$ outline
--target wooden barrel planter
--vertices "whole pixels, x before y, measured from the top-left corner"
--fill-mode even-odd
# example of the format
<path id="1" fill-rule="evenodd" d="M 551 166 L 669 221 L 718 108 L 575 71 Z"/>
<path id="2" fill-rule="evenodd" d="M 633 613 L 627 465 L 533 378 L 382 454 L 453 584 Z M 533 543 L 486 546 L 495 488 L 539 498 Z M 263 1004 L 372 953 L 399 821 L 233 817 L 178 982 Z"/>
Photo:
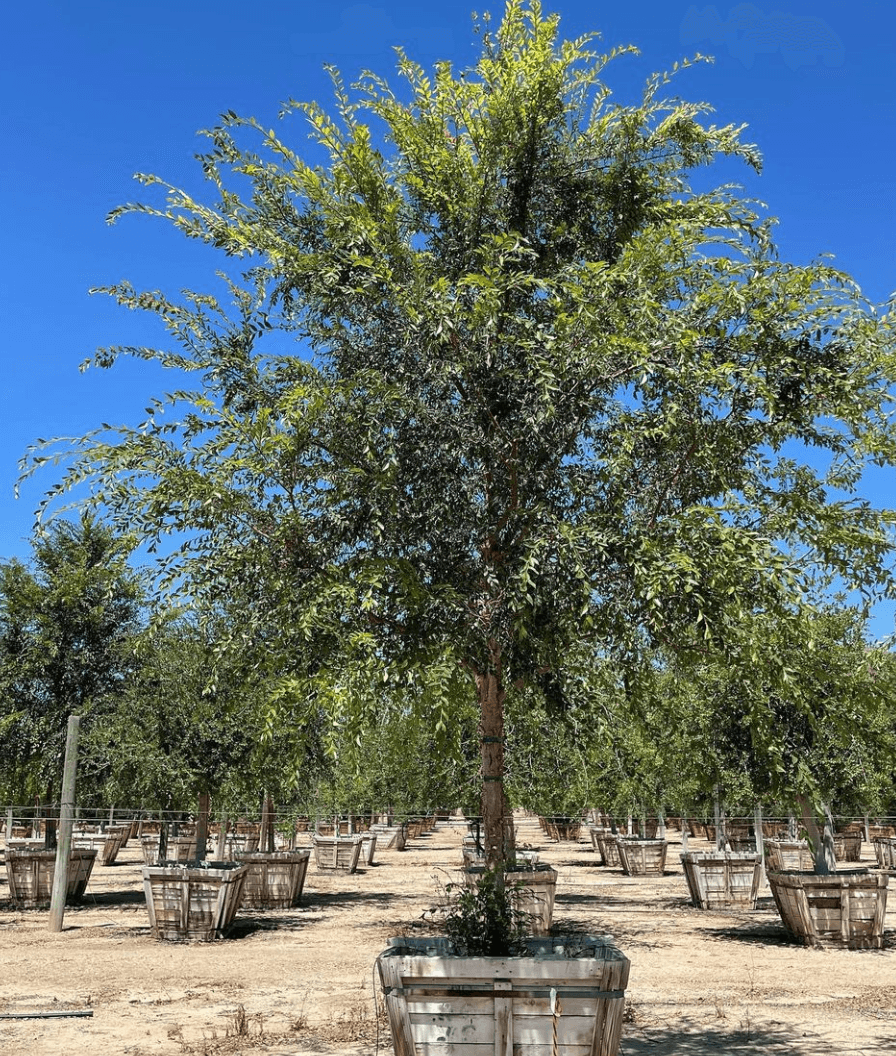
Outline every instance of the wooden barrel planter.
<path id="1" fill-rule="evenodd" d="M 169 941 L 211 941 L 223 937 L 231 925 L 241 903 L 244 884 L 250 868 L 246 864 L 218 861 L 143 866 L 144 891 L 152 934 L 157 939 Z"/>
<path id="2" fill-rule="evenodd" d="M 312 837 L 315 854 L 315 865 L 320 869 L 345 871 L 351 873 L 356 871 L 360 858 L 362 847 L 362 839 L 361 835 L 344 837 L 322 836 L 316 834 Z"/>
<path id="3" fill-rule="evenodd" d="M 664 872 L 668 843 L 664 840 L 650 840 L 631 837 L 618 837 L 616 842 L 619 853 L 620 864 L 624 873 L 631 876 L 649 875 L 654 876 L 662 876 Z"/>
<path id="4" fill-rule="evenodd" d="M 833 837 L 835 859 L 841 862 L 852 863 L 861 862 L 862 830 L 852 830 L 854 831 L 836 833 Z"/>
<path id="5" fill-rule="evenodd" d="M 196 859 L 197 840 L 194 836 L 168 837 L 164 862 L 190 862 Z M 149 865 L 156 865 L 161 864 L 159 860 L 159 836 L 143 836 L 141 840 L 141 848 L 144 864 Z"/>
<path id="6" fill-rule="evenodd" d="M 237 861 L 248 866 L 242 894 L 242 905 L 251 908 L 265 909 L 290 908 L 298 904 L 303 891 L 310 854 L 310 849 L 289 851 L 261 852 L 237 852 Z"/>
<path id="7" fill-rule="evenodd" d="M 825 876 L 802 872 L 768 872 L 767 877 L 777 908 L 786 929 L 803 944 L 809 946 L 834 946 L 852 949 L 878 949 L 882 947 L 887 896 L 888 874 L 858 869 L 841 871 Z"/>
<path id="8" fill-rule="evenodd" d="M 554 939 L 529 939 L 530 957 L 466 957 L 454 953 L 447 938 L 397 939 L 377 960 L 396 1056 L 479 1056 L 516 1053 L 562 1056 L 616 1056 L 620 1041 L 630 962 L 620 951 L 597 937 L 577 936 L 574 951 Z"/>
<path id="9" fill-rule="evenodd" d="M 896 872 L 896 838 L 890 837 L 874 837 L 872 841 L 878 865 L 880 869 L 892 872 Z"/>
<path id="10" fill-rule="evenodd" d="M 7 846 L 5 856 L 10 898 L 15 902 L 18 908 L 36 908 L 48 904 L 51 900 L 57 853 L 53 850 L 20 849 L 13 846 Z M 72 847 L 69 862 L 66 895 L 66 902 L 78 902 L 84 895 L 97 854 L 96 849 Z"/>
<path id="11" fill-rule="evenodd" d="M 771 871 L 779 872 L 790 871 L 812 873 L 814 869 L 814 857 L 806 841 L 770 840 L 765 843 L 766 868 Z"/>
<path id="12" fill-rule="evenodd" d="M 681 859 L 693 906 L 706 910 L 736 908 L 755 909 L 761 877 L 762 868 L 758 854 L 714 851 L 682 852 Z"/>

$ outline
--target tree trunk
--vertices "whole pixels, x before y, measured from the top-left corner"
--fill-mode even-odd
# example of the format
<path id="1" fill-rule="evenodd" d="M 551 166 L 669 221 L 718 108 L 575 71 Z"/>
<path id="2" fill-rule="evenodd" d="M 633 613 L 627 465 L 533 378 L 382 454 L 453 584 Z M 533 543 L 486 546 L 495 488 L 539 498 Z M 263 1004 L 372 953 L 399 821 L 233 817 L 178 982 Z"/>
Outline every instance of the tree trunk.
<path id="1" fill-rule="evenodd" d="M 481 771 L 482 782 L 481 803 L 485 860 L 487 868 L 499 870 L 499 875 L 503 874 L 504 863 L 514 854 L 512 820 L 509 816 L 503 784 L 504 768 L 504 733 L 503 706 L 506 695 L 499 673 L 476 673 L 480 710 Z"/>
<path id="2" fill-rule="evenodd" d="M 204 860 L 207 856 L 208 831 L 210 807 L 210 797 L 208 792 L 199 793 L 198 802 L 198 815 L 196 833 L 196 856 L 198 860 Z"/>
<path id="3" fill-rule="evenodd" d="M 815 865 L 815 874 L 820 875 L 830 875 L 836 868 L 833 853 L 833 841 L 825 839 L 818 827 L 814 811 L 808 799 L 804 794 L 797 797 L 801 811 L 803 823 L 806 829 L 814 857 Z"/>

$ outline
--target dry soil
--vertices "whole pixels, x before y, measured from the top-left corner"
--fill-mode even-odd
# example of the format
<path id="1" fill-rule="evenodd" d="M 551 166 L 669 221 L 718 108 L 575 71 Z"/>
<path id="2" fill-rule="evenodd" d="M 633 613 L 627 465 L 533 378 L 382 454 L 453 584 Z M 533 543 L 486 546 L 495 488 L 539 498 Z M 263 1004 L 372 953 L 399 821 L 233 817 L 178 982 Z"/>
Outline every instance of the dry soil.
<path id="1" fill-rule="evenodd" d="M 375 959 L 392 935 L 428 933 L 427 912 L 437 901 L 437 888 L 457 875 L 464 826 L 458 818 L 410 842 L 403 852 L 378 849 L 375 862 L 352 875 L 319 871 L 311 862 L 301 904 L 293 910 L 240 912 L 230 938 L 209 944 L 156 942 L 150 935 L 142 885 L 139 849 L 133 840 L 113 867 L 95 866 L 83 905 L 67 909 L 62 933 L 49 934 L 46 911 L 17 911 L 9 899 L 4 868 L 0 876 L 0 1053 L 54 1056 L 89 1054 L 290 1056 L 309 1053 L 362 1056 L 391 1052 L 389 1033 L 376 996 Z M 690 907 L 674 832 L 665 876 L 633 879 L 600 865 L 589 843 L 553 843 L 543 836 L 534 819 L 519 818 L 520 842 L 535 847 L 559 872 L 553 929 L 611 935 L 632 962 L 622 1052 L 628 1056 L 772 1053 L 793 1056 L 875 1056 L 896 1051 L 896 899 L 890 902 L 886 948 L 879 951 L 816 950 L 796 945 L 783 930 L 766 887 L 755 912 L 706 912 Z M 17 1019 L 12 1014 L 91 1010 L 92 1017 Z M 871 846 L 863 845 L 863 864 L 874 865 Z"/>

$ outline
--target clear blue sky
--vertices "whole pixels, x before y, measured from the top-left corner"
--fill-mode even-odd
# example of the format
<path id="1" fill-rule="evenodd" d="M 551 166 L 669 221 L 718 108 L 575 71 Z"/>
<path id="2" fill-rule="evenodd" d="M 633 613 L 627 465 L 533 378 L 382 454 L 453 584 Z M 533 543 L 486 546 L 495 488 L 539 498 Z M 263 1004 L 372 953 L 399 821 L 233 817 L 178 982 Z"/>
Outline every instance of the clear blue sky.
<path id="1" fill-rule="evenodd" d="M 12 499 L 18 459 L 36 438 L 82 433 L 102 422 L 138 421 L 149 397 L 165 387 L 158 370 L 125 361 L 111 371 L 78 373 L 78 365 L 100 345 L 149 341 L 154 336 L 139 318 L 88 292 L 88 287 L 125 279 L 152 288 L 206 287 L 214 261 L 207 251 L 180 238 L 157 221 L 130 216 L 112 228 L 103 222 L 111 208 L 142 195 L 131 174 L 148 171 L 195 190 L 201 185 L 193 154 L 205 148 L 195 134 L 229 109 L 273 125 L 282 99 L 331 100 L 323 63 L 337 64 L 349 80 L 363 67 L 388 75 L 394 70 L 393 45 L 399 44 L 424 65 L 445 57 L 464 67 L 477 55 L 469 17 L 474 7 L 500 17 L 502 3 L 449 0 L 430 6 L 398 0 L 350 4 L 284 0 L 178 0 L 140 4 L 123 0 L 35 0 L 6 7 L 0 71 L 0 205 L 6 250 L 0 263 L 3 381 L 0 400 L 0 558 L 27 556 L 32 511 L 42 490 L 54 482 L 53 470 L 27 484 L 19 501 Z M 563 0 L 544 9 L 560 11 L 564 37 L 598 29 L 606 46 L 635 43 L 643 54 L 613 63 L 606 79 L 624 101 L 633 101 L 645 76 L 699 50 L 716 58 L 677 79 L 678 94 L 715 105 L 718 122 L 744 122 L 765 156 L 764 175 L 737 174 L 780 220 L 778 236 L 784 258 L 800 263 L 826 252 L 855 277 L 869 298 L 883 302 L 896 288 L 896 5 L 864 0 L 849 4 L 827 0 L 775 0 L 775 5 Z M 896 474 L 890 469 L 867 478 L 865 493 L 878 504 L 896 506 Z M 892 605 L 878 621 L 879 634 L 892 630 Z M 294 143 L 305 133 L 293 117 Z"/>

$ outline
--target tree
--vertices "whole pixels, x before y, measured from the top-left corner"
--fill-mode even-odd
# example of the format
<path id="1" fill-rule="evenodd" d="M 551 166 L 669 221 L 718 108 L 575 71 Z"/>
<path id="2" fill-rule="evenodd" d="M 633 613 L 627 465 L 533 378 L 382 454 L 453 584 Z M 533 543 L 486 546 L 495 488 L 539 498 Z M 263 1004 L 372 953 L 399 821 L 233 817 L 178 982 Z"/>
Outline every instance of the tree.
<path id="1" fill-rule="evenodd" d="M 866 592 L 890 581 L 891 519 L 854 496 L 865 463 L 893 463 L 896 448 L 887 406 L 894 375 L 892 320 L 866 304 L 850 279 L 823 262 L 801 267 L 778 260 L 769 219 L 729 189 L 694 190 L 691 174 L 725 156 L 761 163 L 739 128 L 708 123 L 709 106 L 663 97 L 672 75 L 652 76 L 638 106 L 616 104 L 602 77 L 618 51 L 598 55 L 589 37 L 564 42 L 538 3 L 511 0 L 496 31 L 485 24 L 477 66 L 461 73 L 440 62 L 430 74 L 400 54 L 401 91 L 371 73 L 348 89 L 334 70 L 335 111 L 290 101 L 283 113 L 303 115 L 315 139 L 308 162 L 266 125 L 228 113 L 213 131 L 202 164 L 217 199 L 209 205 L 148 175 L 145 185 L 165 188 L 166 201 L 117 209 L 152 214 L 249 269 L 227 280 L 231 305 L 191 291 L 179 299 L 121 284 L 104 290 L 123 305 L 157 314 L 179 346 L 176 351 L 127 347 L 101 350 L 92 361 L 105 368 L 125 353 L 150 358 L 198 379 L 198 385 L 156 402 L 140 427 L 98 432 L 36 458 L 68 461 L 61 489 L 90 481 L 95 504 L 153 544 L 172 532 L 188 533 L 162 569 L 204 603 L 242 590 L 247 624 L 279 628 L 272 647 L 301 660 L 302 672 L 363 666 L 380 679 L 448 657 L 466 674 L 479 706 L 486 855 L 494 866 L 506 855 L 503 710 L 509 686 L 534 683 L 554 693 L 573 647 L 616 662 L 631 690 L 643 655 L 659 644 L 683 658 L 717 647 L 750 678 L 752 616 L 789 620 L 814 595 L 816 575 L 833 573 Z M 825 467 L 805 457 L 809 447 L 825 454 Z"/>
<path id="2" fill-rule="evenodd" d="M 880 646 L 870 646 L 863 633 L 865 623 L 856 611 L 841 607 L 806 615 L 801 624 L 768 627 L 765 637 L 754 639 L 759 653 L 756 675 L 746 683 L 718 657 L 710 658 L 694 676 L 697 705 L 689 710 L 694 732 L 700 731 L 705 748 L 699 768 L 710 780 L 719 781 L 723 770 L 742 774 L 756 801 L 778 801 L 797 807 L 812 839 L 818 873 L 833 869 L 833 846 L 827 856 L 815 819 L 830 814 L 831 804 L 855 813 L 878 809 L 892 798 L 894 743 L 894 655 Z"/>
<path id="3" fill-rule="evenodd" d="M 9 795 L 26 796 L 47 793 L 51 800 L 62 768 L 68 717 L 76 713 L 82 717 L 83 754 L 89 763 L 81 777 L 100 785 L 109 771 L 106 757 L 90 757 L 91 732 L 111 714 L 137 671 L 136 644 L 141 625 L 140 615 L 141 592 L 138 574 L 126 564 L 131 544 L 85 514 L 78 522 L 60 520 L 32 542 L 32 568 L 15 559 L 0 565 L 0 751 Z"/>

